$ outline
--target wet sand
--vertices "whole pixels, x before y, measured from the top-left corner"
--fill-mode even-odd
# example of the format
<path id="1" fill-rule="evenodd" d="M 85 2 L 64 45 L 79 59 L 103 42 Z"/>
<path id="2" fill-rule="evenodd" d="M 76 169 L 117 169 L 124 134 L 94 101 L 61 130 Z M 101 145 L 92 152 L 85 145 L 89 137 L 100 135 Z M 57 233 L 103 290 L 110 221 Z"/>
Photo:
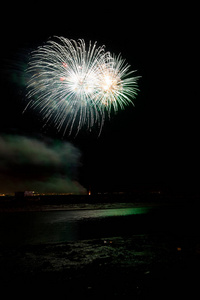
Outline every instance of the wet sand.
<path id="1" fill-rule="evenodd" d="M 184 216 L 178 220 L 173 224 L 170 217 L 165 220 L 168 224 L 158 231 L 151 231 L 139 234 L 124 233 L 119 235 L 88 239 L 69 242 L 49 244 L 0 246 L 0 286 L 2 293 L 6 293 L 8 299 L 19 297 L 23 299 L 34 299 L 39 296 L 45 299 L 68 299 L 72 297 L 86 297 L 90 299 L 107 297 L 111 298 L 120 297 L 135 299 L 176 299 L 184 298 L 195 299 L 199 293 L 200 245 L 200 233 L 198 221 L 198 208 L 190 207 L 191 211 L 186 207 Z M 99 203 L 93 204 L 66 204 L 62 206 L 44 206 L 44 210 L 63 210 L 130 207 L 130 203 L 120 203 L 112 204 Z M 148 228 L 148 222 L 153 219 L 144 218 L 144 227 Z M 156 219 L 154 225 L 160 226 Z M 142 204 L 133 203 L 132 207 Z M 39 205 L 40 211 L 43 206 Z M 173 225 L 177 226 L 175 231 Z"/>
<path id="2" fill-rule="evenodd" d="M 46 299 L 56 296 L 57 299 L 68 299 L 69 296 L 94 297 L 99 296 L 103 297 L 106 295 L 112 297 L 119 296 L 134 297 L 134 299 L 147 299 L 151 296 L 157 299 L 165 299 L 177 296 L 179 297 L 187 295 L 191 298 L 193 293 L 198 290 L 199 284 L 200 250 L 200 238 L 196 236 L 190 237 L 179 237 L 163 235 L 156 235 L 150 234 L 146 235 L 123 236 L 88 240 L 56 244 L 40 245 L 32 245 L 17 247 L 7 247 L 1 246 L 0 251 L 0 273 L 1 291 L 6 291 L 8 296 L 29 298 L 43 295 Z"/>

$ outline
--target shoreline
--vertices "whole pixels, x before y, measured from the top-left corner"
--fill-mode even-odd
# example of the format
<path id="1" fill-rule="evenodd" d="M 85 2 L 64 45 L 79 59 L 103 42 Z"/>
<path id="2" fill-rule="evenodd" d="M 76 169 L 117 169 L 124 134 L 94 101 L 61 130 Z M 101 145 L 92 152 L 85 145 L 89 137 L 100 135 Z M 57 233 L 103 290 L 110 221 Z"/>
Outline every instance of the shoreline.
<path id="1" fill-rule="evenodd" d="M 146 207 L 157 206 L 157 204 L 149 203 L 98 203 L 92 204 L 88 203 L 85 203 L 81 204 L 57 204 L 59 205 L 51 204 L 42 204 L 38 205 L 36 204 L 12 207 L 0 207 L 0 213 L 19 212 L 39 212 L 58 211 L 69 211 L 86 210 L 90 210 L 111 209 L 129 208 L 140 207 Z"/>
<path id="2" fill-rule="evenodd" d="M 90 210 L 112 209 L 136 208 L 141 207 L 150 207 L 154 208 L 159 207 L 183 207 L 186 205 L 183 203 L 171 203 L 166 202 L 161 203 L 155 202 L 147 202 L 143 203 L 139 202 L 135 202 L 129 203 L 124 202 L 122 203 L 97 203 L 93 204 L 89 203 L 75 204 L 38 204 L 28 204 L 16 206 L 0 206 L 0 214 L 3 213 L 7 213 L 28 212 L 40 212 L 61 211 L 69 211 Z"/>
<path id="3" fill-rule="evenodd" d="M 111 222 L 94 223 L 88 222 L 80 223 L 78 230 L 82 230 L 82 234 L 71 240 L 57 242 L 41 240 L 21 243 L 15 235 L 11 243 L 1 243 L 0 248 L 0 262 L 1 266 L 0 275 L 1 285 L 9 298 L 18 296 L 27 300 L 27 288 L 31 291 L 33 298 L 42 293 L 43 297 L 52 299 L 52 295 L 57 298 L 66 298 L 70 296 L 86 297 L 93 299 L 97 296 L 109 296 L 132 297 L 136 299 L 148 299 L 152 296 L 155 300 L 163 298 L 163 290 L 166 294 L 166 299 L 170 298 L 172 294 L 179 298 L 185 296 L 186 292 L 191 297 L 191 291 L 198 292 L 198 278 L 197 273 L 200 267 L 200 239 L 198 221 L 199 209 L 198 202 L 187 199 L 183 201 L 156 201 L 115 202 L 77 203 L 60 203 L 24 202 L 11 202 L 7 204 L 0 202 L 0 215 L 8 224 L 12 220 L 10 227 L 2 226 L 2 231 L 6 230 L 6 238 L 11 239 L 9 232 L 15 231 L 14 223 L 22 217 L 18 212 L 36 212 L 84 210 L 99 209 L 114 209 L 140 207 L 155 207 L 155 213 L 136 218 L 133 223 L 128 217 L 127 222 Z M 31 214 L 24 214 L 28 227 L 23 221 L 18 228 L 24 229 L 24 233 L 32 235 L 32 222 L 28 225 Z M 139 227 L 134 230 L 127 230 L 129 225 Z M 159 214 L 160 208 L 167 211 L 165 215 Z M 40 222 L 36 232 L 40 236 Z M 42 213 L 40 217 L 52 217 Z M 109 232 L 107 225 L 112 225 Z M 98 228 L 102 228 L 100 235 Z M 182 215 L 178 213 L 183 209 Z M 15 216 L 10 213 L 15 212 Z M 85 234 L 88 230 L 90 234 Z M 139 225 L 143 226 L 142 230 Z"/>
<path id="4" fill-rule="evenodd" d="M 17 197 L 7 197 L 0 199 L 0 213 L 19 212 L 61 211 L 80 210 L 108 209 L 132 208 L 137 207 L 183 207 L 194 206 L 199 208 L 200 201 L 200 197 L 197 195 L 175 195 L 153 194 L 135 195 L 125 194 L 120 195 L 102 195 L 84 196 L 80 195 L 62 196 L 43 196 L 39 198 L 31 197 L 15 198 Z"/>

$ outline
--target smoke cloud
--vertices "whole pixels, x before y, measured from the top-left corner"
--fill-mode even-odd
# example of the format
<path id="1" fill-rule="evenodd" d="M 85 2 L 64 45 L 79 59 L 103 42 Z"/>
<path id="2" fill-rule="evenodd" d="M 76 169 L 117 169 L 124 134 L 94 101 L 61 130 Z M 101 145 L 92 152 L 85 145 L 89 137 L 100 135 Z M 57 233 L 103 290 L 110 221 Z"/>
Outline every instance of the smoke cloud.
<path id="1" fill-rule="evenodd" d="M 70 143 L 52 140 L 41 141 L 41 140 L 34 138 L 16 135 L 4 135 L 0 137 L 0 193 L 13 193 L 17 191 L 34 190 L 41 193 L 61 193 L 86 194 L 86 189 L 77 182 L 78 169 L 80 165 L 80 160 L 81 154 L 79 150 Z"/>

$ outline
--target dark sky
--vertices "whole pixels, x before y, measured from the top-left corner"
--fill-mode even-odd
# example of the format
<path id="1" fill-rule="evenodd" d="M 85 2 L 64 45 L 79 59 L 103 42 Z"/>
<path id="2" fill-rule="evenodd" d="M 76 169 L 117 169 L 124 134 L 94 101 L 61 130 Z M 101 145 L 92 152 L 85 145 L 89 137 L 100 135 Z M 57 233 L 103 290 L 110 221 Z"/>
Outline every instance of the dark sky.
<path id="1" fill-rule="evenodd" d="M 85 4 L 66 5 L 59 3 L 47 8 L 35 7 L 24 8 L 18 6 L 10 12 L 9 8 L 5 9 L 8 18 L 1 20 L 2 35 L 1 40 L 1 63 L 2 67 L 1 78 L 1 110 L 0 133 L 5 134 L 46 137 L 71 143 L 82 152 L 81 163 L 83 167 L 79 167 L 79 180 L 84 187 L 90 186 L 98 190 L 132 190 L 135 184 L 162 184 L 183 190 L 188 189 L 198 189 L 199 177 L 199 155 L 197 103 L 197 99 L 189 98 L 186 94 L 187 77 L 185 73 L 187 51 L 185 47 L 191 39 L 190 35 L 186 31 L 187 25 L 181 8 L 173 5 L 161 5 L 130 3 L 111 4 L 98 2 L 92 7 Z M 106 122 L 100 137 L 94 132 L 81 132 L 76 138 L 64 136 L 54 130 L 44 131 L 39 115 L 34 114 L 22 115 L 23 105 L 23 83 L 19 80 L 23 64 L 26 60 L 28 51 L 40 45 L 53 35 L 63 36 L 74 39 L 83 38 L 87 41 L 98 41 L 98 45 L 106 44 L 106 49 L 117 54 L 121 53 L 134 70 L 142 77 L 139 81 L 140 93 L 134 102 L 136 107 L 128 107 L 116 115 L 112 115 L 110 120 Z"/>

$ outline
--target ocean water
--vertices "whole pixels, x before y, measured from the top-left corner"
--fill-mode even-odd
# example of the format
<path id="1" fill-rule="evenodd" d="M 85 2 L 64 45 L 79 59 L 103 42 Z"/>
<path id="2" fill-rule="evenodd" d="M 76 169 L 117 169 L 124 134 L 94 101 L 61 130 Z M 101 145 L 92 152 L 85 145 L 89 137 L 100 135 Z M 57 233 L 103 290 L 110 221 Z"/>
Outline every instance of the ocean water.
<path id="1" fill-rule="evenodd" d="M 89 210 L 59 211 L 36 212 L 0 213 L 0 245 L 29 245 L 40 244 L 59 243 L 71 241 L 76 241 L 86 239 L 90 239 L 119 236 L 124 236 L 142 234 L 149 234 L 153 233 L 164 234 L 168 233 L 178 235 L 188 234 L 199 232 L 198 219 L 195 211 L 188 210 L 187 208 L 173 207 L 138 207 L 134 208 L 111 209 Z"/>

